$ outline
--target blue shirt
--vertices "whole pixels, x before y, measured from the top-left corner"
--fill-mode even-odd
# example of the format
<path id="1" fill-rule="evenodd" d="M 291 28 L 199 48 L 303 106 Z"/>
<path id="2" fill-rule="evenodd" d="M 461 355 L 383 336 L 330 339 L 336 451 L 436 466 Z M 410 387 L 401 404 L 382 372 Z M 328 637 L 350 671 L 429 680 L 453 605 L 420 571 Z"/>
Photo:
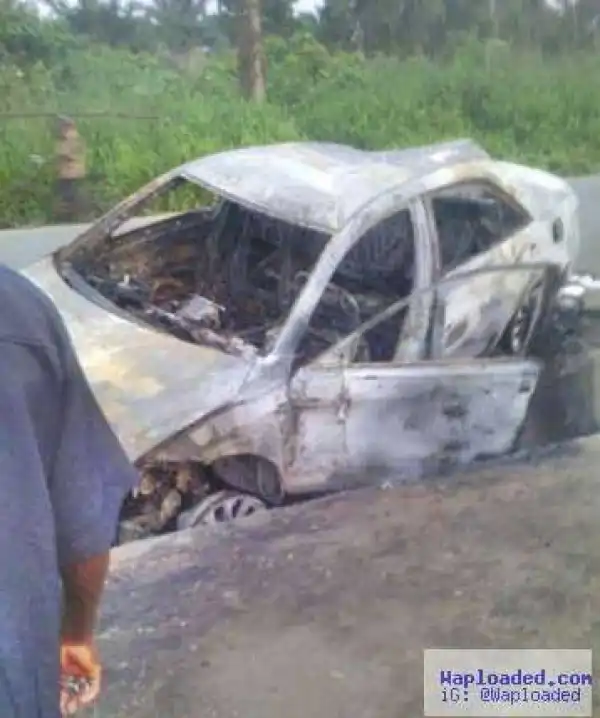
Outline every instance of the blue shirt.
<path id="1" fill-rule="evenodd" d="M 0 265 L 0 711 L 0 718 L 59 718 L 59 639 L 61 604 L 60 567 L 109 551 L 115 539 L 119 511 L 124 497 L 137 481 L 137 475 L 102 413 L 83 374 L 60 315 L 46 295 L 23 276 Z"/>

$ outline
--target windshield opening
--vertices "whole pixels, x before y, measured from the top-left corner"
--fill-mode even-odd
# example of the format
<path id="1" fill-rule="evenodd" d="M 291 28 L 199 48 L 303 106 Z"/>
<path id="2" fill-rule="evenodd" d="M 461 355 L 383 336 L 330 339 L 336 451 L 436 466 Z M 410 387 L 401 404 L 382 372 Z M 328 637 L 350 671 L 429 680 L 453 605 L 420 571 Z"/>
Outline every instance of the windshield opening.
<path id="1" fill-rule="evenodd" d="M 138 210 L 137 206 L 107 231 L 102 242 L 94 242 L 93 252 L 84 244 L 69 256 L 69 267 L 92 293 L 101 297 L 136 320 L 170 332 L 182 340 L 209 345 L 234 353 L 265 352 L 272 346 L 288 312 L 327 241 L 327 235 L 274 219 L 209 193 L 191 182 L 179 178 Z M 81 292 L 83 283 L 76 280 L 71 285 Z M 69 281 L 69 270 L 62 275 Z"/>

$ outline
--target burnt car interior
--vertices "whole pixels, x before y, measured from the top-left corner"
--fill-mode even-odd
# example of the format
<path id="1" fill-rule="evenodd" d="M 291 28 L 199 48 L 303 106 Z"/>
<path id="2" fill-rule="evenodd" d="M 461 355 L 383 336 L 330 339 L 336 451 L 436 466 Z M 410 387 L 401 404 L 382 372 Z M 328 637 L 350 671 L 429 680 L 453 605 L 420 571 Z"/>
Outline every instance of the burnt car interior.
<path id="1" fill-rule="evenodd" d="M 267 353 L 328 240 L 328 235 L 255 212 L 225 199 L 214 212 L 191 211 L 109 238 L 91 252 L 82 248 L 69 258 L 70 270 L 122 312 L 143 323 L 168 331 L 182 340 L 211 345 L 233 353 L 242 344 Z M 413 285 L 414 237 L 409 211 L 400 212 L 367 233 L 343 259 L 319 301 L 297 353 L 296 363 L 304 364 L 394 302 L 410 294 Z M 389 327 L 379 327 L 370 338 L 365 357 L 392 357 L 400 330 L 397 320 Z"/>
<path id="2" fill-rule="evenodd" d="M 304 363 L 311 360 L 339 342 L 362 325 L 401 299 L 409 297 L 414 287 L 415 238 L 413 224 L 408 210 L 402 210 L 370 229 L 346 255 L 337 267 L 310 320 L 309 331 L 299 348 L 297 362 Z M 393 360 L 402 328 L 403 312 L 380 322 L 364 334 L 353 360 L 363 362 L 380 362 Z M 334 320 L 333 312 L 336 308 L 338 313 Z"/>

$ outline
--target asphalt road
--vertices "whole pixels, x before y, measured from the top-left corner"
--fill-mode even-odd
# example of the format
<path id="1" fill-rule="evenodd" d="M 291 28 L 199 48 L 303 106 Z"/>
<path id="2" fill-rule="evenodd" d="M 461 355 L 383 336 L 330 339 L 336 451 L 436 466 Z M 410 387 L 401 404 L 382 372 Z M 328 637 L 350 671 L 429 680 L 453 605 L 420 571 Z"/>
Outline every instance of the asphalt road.
<path id="1" fill-rule="evenodd" d="M 81 225 L 67 225 L 0 231 L 0 260 L 17 269 L 22 268 L 69 242 L 87 226 Z M 570 179 L 580 198 L 580 216 L 582 235 L 581 253 L 576 267 L 577 271 L 600 276 L 600 175 L 592 177 Z"/>
<path id="2" fill-rule="evenodd" d="M 576 266 L 576 270 L 582 273 L 600 276 L 600 176 L 571 179 L 571 183 L 578 194 L 580 202 L 581 246 L 580 254 Z"/>
<path id="3" fill-rule="evenodd" d="M 596 437 L 561 447 L 537 461 L 481 468 L 464 477 L 383 491 L 367 490 L 252 517 L 226 527 L 197 529 L 116 549 L 99 632 L 100 649 L 105 661 L 105 692 L 94 716 L 105 718 L 354 718 L 416 718 L 423 715 L 423 649 L 436 647 L 469 648 L 585 648 L 600 651 L 600 533 L 597 467 L 600 460 L 600 439 Z"/>
<path id="4" fill-rule="evenodd" d="M 31 228 L 0 231 L 0 261 L 16 269 L 21 269 L 47 254 L 68 243 L 88 225 L 62 225 L 37 228 Z"/>

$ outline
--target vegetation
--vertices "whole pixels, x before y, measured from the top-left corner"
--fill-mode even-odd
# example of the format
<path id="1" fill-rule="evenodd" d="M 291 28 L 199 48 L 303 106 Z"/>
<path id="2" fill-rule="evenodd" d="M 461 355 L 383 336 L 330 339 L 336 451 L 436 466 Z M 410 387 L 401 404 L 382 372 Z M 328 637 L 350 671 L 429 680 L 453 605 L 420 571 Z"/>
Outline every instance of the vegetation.
<path id="1" fill-rule="evenodd" d="M 75 117 L 88 149 L 87 162 L 96 212 L 157 174 L 189 158 L 229 147 L 286 140 L 311 139 L 345 142 L 368 149 L 412 145 L 465 136 L 474 137 L 499 156 L 568 173 L 583 173 L 600 167 L 600 55 L 596 51 L 594 4 L 580 0 L 579 17 L 570 11 L 559 13 L 531 0 L 501 0 L 502 14 L 490 16 L 490 0 L 370 1 L 380 12 L 361 15 L 360 1 L 328 0 L 320 17 L 294 17 L 284 0 L 264 0 L 262 26 L 270 32 L 266 40 L 268 95 L 265 103 L 247 103 L 241 98 L 233 49 L 235 2 L 221 3 L 218 16 L 206 16 L 203 3 L 180 0 L 157 0 L 152 22 L 128 6 L 82 0 L 82 4 L 56 5 L 53 19 L 42 19 L 24 6 L 0 0 L 0 191 L 0 222 L 6 226 L 53 221 L 55 116 L 62 113 Z M 479 14 L 459 22 L 461 8 L 477 8 Z M 215 48 L 208 55 L 198 50 L 199 44 Z M 103 112 L 107 117 L 78 117 Z M 543 15 L 532 15 L 534 4 Z"/>

